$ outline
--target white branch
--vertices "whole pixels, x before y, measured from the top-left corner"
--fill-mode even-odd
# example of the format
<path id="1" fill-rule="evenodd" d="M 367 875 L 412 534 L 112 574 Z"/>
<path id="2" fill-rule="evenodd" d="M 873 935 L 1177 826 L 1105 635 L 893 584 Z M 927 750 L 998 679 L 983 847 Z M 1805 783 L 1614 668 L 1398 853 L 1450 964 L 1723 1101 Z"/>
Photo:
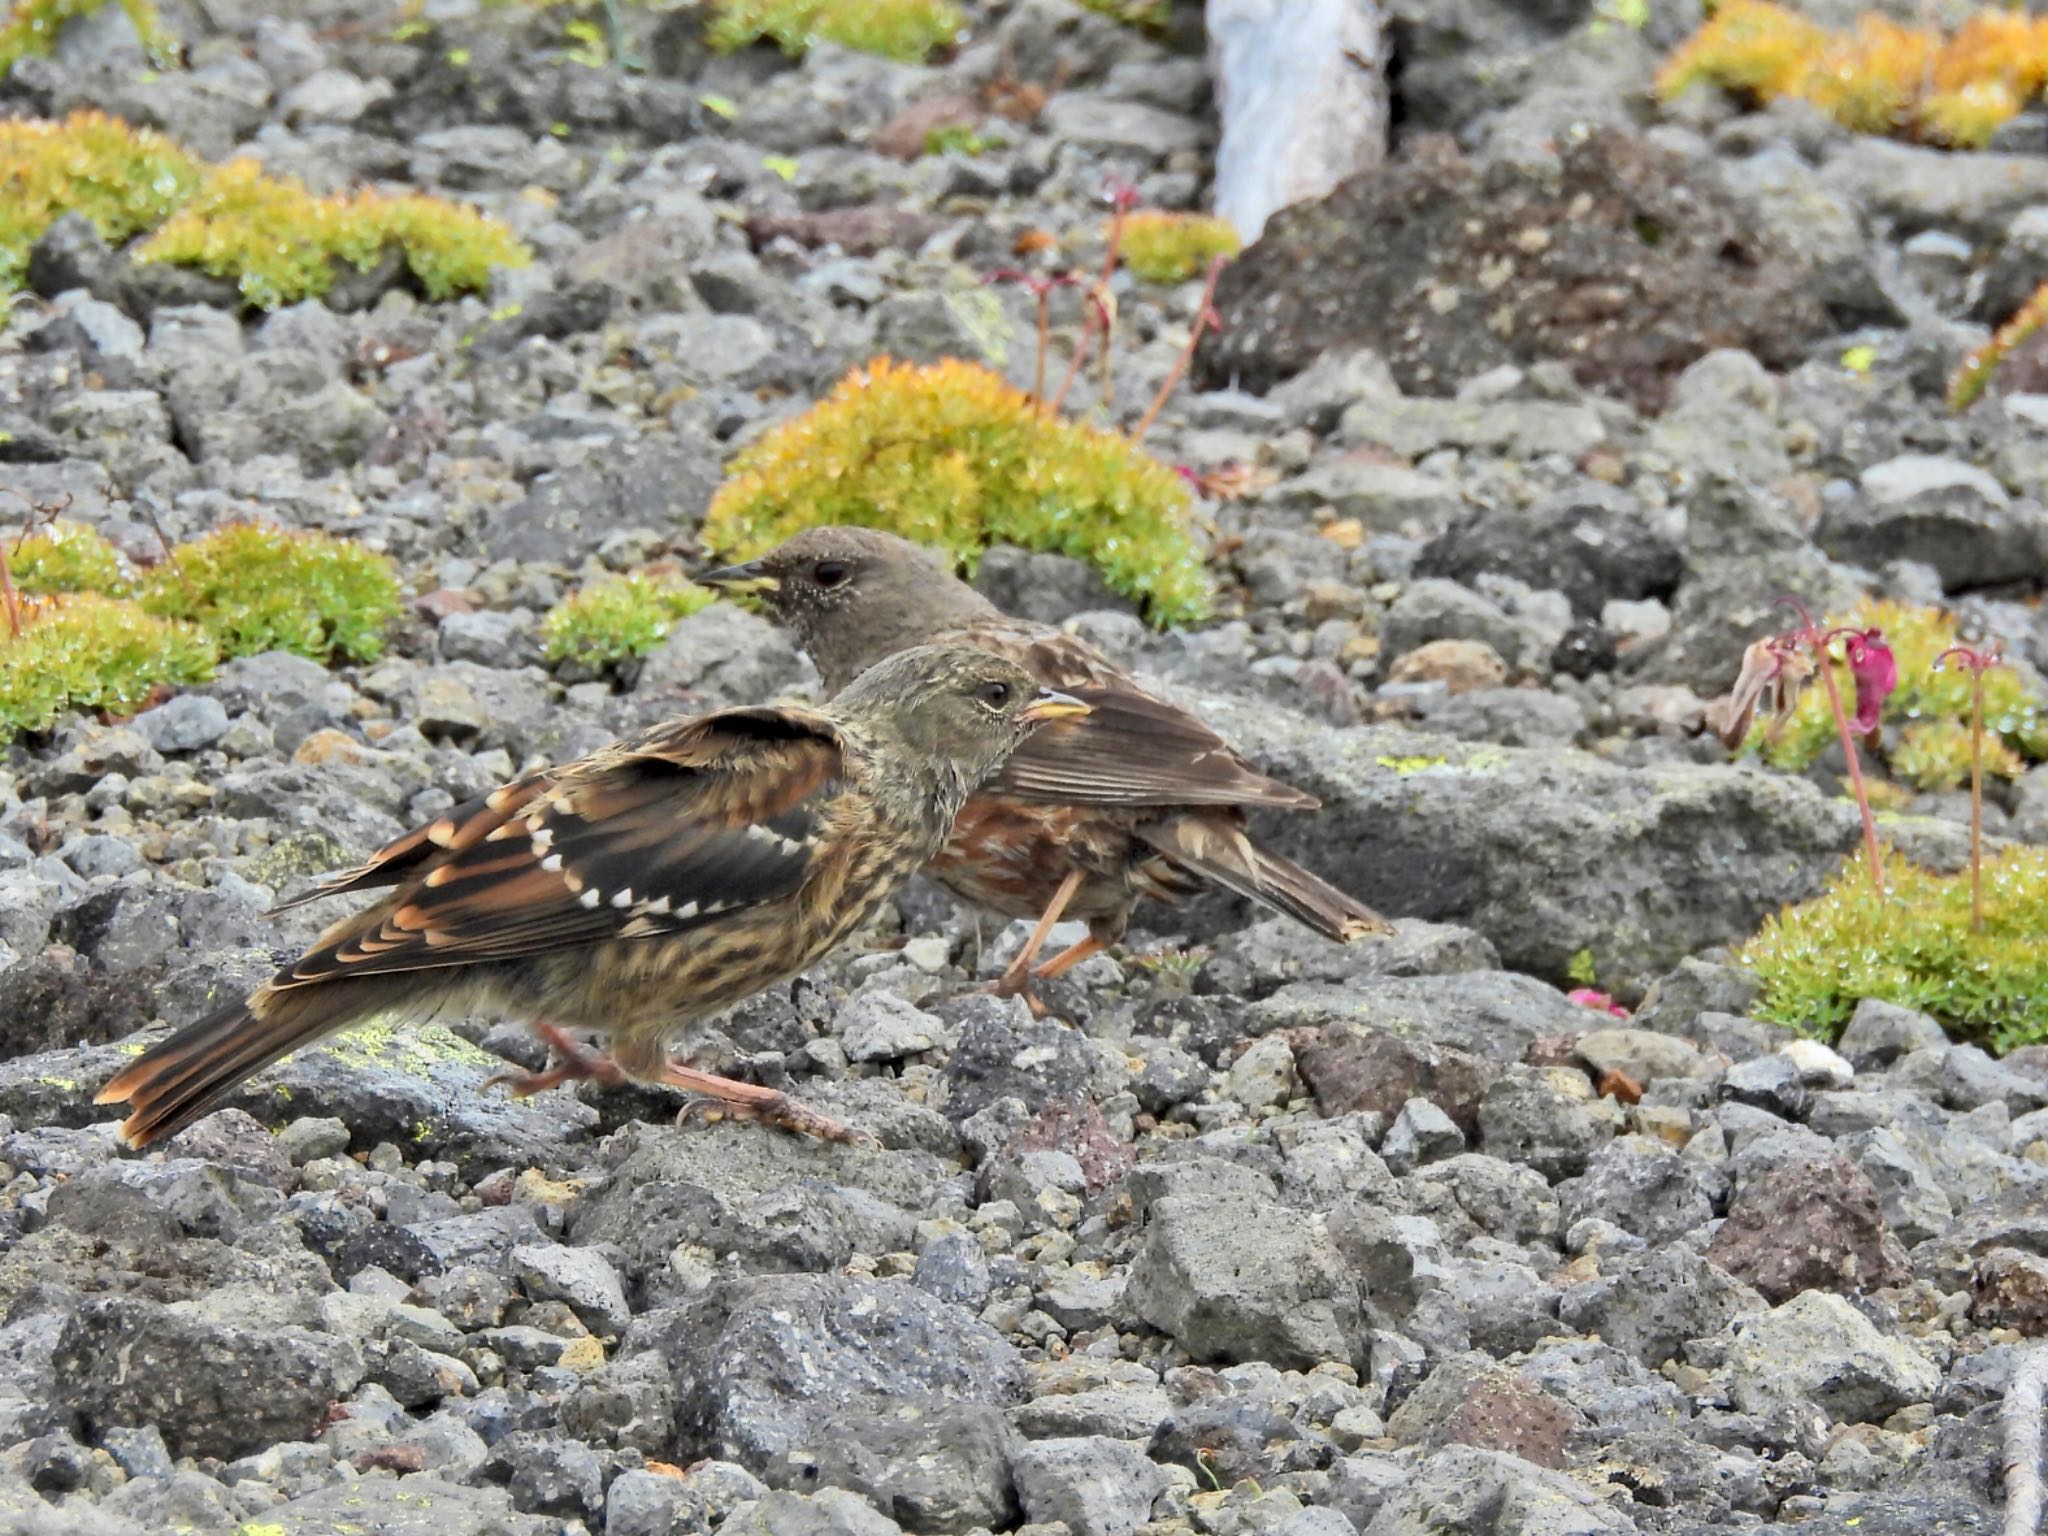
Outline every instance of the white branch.
<path id="1" fill-rule="evenodd" d="M 2038 1536 L 2044 1502 L 2041 1460 L 2041 1427 L 2044 1393 L 2048 1393 L 2048 1344 L 2037 1344 L 2027 1351 L 2015 1369 L 2001 1408 L 2005 1461 L 2005 1517 L 2002 1536 Z"/>

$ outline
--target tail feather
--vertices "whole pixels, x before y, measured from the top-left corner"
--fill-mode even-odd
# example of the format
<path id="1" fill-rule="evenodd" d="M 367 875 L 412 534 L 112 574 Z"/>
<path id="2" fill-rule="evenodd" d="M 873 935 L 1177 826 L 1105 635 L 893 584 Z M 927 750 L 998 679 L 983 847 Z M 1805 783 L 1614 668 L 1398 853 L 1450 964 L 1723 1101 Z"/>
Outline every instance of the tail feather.
<path id="1" fill-rule="evenodd" d="M 274 993 L 264 989 L 220 1009 L 153 1046 L 106 1083 L 96 1096 L 97 1104 L 127 1102 L 131 1111 L 121 1127 L 122 1138 L 137 1149 L 169 1136 L 220 1107 L 246 1079 L 281 1057 L 375 1010 L 382 999 L 366 996 L 356 988 L 322 987 L 303 993 Z"/>
<path id="2" fill-rule="evenodd" d="M 1393 925 L 1383 916 L 1291 861 L 1257 844 L 1236 825 L 1197 816 L 1183 816 L 1144 825 L 1136 831 L 1140 838 L 1169 859 L 1230 890 L 1293 919 L 1332 940 L 1347 943 L 1370 935 L 1392 933 Z"/>

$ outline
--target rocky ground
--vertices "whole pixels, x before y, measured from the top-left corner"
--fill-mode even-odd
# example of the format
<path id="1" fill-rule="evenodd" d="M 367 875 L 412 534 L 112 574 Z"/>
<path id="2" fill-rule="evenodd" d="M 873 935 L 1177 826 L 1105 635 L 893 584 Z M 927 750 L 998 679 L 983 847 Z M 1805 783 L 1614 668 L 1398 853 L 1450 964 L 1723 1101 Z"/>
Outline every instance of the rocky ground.
<path id="1" fill-rule="evenodd" d="M 980 278 L 1038 228 L 1098 253 L 1105 176 L 1134 182 L 1150 206 L 1200 206 L 1214 138 L 1201 59 L 1055 0 L 975 5 L 973 41 L 930 69 L 845 54 L 705 56 L 690 11 L 630 18 L 618 70 L 569 60 L 562 15 L 437 4 L 423 33 L 364 0 L 263 9 L 166 5 L 194 67 L 145 79 L 114 7 L 0 89 L 16 111 L 98 103 L 332 188 L 376 177 L 468 197 L 515 223 L 539 257 L 486 297 L 431 308 L 392 288 L 246 319 L 197 279 L 139 281 L 70 229 L 52 234 L 0 346 L 0 484 L 88 520 L 140 553 L 238 516 L 346 532 L 396 555 L 423 596 L 382 661 L 350 672 L 266 654 L 125 724 L 82 723 L 8 751 L 0 793 L 0 1526 L 33 1533 L 951 1533 L 1701 1533 L 1795 1524 L 1817 1536 L 1995 1530 L 1998 1404 L 2026 1338 L 2048 1329 L 2048 1063 L 1950 1043 L 1928 1018 L 1870 1004 L 1832 1052 L 1752 1020 L 1753 984 L 1721 948 L 1821 881 L 1857 836 L 1825 761 L 1809 780 L 1731 763 L 1697 718 L 1788 586 L 1821 607 L 1865 591 L 1949 602 L 2029 665 L 2048 661 L 2031 589 L 2048 548 L 2048 402 L 2017 381 L 1958 418 L 1939 403 L 1946 370 L 2048 272 L 2048 167 L 2022 118 L 2005 149 L 1965 159 L 1846 135 L 1807 113 L 1648 102 L 1649 71 L 1689 18 L 1661 1 L 1641 34 L 1573 2 L 1396 0 L 1398 170 L 1275 227 L 1225 286 L 1227 330 L 1150 444 L 1195 471 L 1250 465 L 1271 483 L 1209 503 L 1227 612 L 1197 633 L 1152 635 L 1073 562 L 996 551 L 981 579 L 1015 610 L 1073 623 L 1176 688 L 1328 811 L 1271 826 L 1276 842 L 1401 919 L 1397 934 L 1340 950 L 1218 900 L 1142 915 L 1129 947 L 1052 989 L 1058 1021 L 970 992 L 1018 943 L 915 885 L 874 940 L 708 1030 L 697 1059 L 780 1084 L 878 1136 L 880 1150 L 817 1146 L 753 1127 L 672 1123 L 657 1095 L 559 1090 L 518 1105 L 478 1090 L 503 1057 L 538 1064 L 516 1023 L 362 1031 L 282 1064 L 158 1156 L 125 1155 L 90 1098 L 136 1033 L 263 975 L 322 919 L 268 903 L 529 763 L 575 754 L 651 717 L 808 687 L 808 665 L 760 618 L 722 604 L 685 621 L 630 681 L 566 679 L 539 666 L 537 615 L 589 570 L 684 554 L 729 452 L 871 354 L 981 356 Z M 1116 409 L 1134 418 L 1187 333 L 1193 289 L 1125 292 Z M 899 158 L 906 112 L 1044 99 L 1035 121 L 989 116 L 987 153 Z M 1953 867 L 1963 845 L 1958 796 L 1924 795 L 1890 829 L 1914 856 Z M 1988 808 L 1997 836 L 2048 839 L 2048 777 L 2038 768 Z M 1633 1015 L 1591 1013 L 1558 990 L 1581 951 Z"/>

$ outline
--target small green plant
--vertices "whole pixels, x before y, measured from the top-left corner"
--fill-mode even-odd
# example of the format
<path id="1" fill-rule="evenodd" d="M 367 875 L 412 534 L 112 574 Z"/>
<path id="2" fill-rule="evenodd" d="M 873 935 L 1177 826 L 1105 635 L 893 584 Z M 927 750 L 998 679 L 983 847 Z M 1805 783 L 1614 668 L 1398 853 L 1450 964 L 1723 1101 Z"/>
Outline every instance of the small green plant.
<path id="1" fill-rule="evenodd" d="M 1242 245 L 1236 229 L 1226 220 L 1202 215 L 1147 210 L 1129 215 L 1122 234 L 1122 262 L 1137 276 L 1149 282 L 1181 283 L 1203 272 L 1217 257 L 1236 256 Z"/>
<path id="2" fill-rule="evenodd" d="M 2048 319 L 2048 283 L 2044 283 L 1988 340 L 1968 354 L 1951 377 L 1948 388 L 1948 400 L 1952 410 L 1963 411 L 1984 392 L 1997 368 L 2007 355 L 2038 331 Z"/>
<path id="3" fill-rule="evenodd" d="M 870 525 L 949 551 L 970 567 L 989 543 L 1007 542 L 1091 561 L 1112 587 L 1142 601 L 1154 623 L 1186 622 L 1205 614 L 1212 596 L 1208 575 L 1188 525 L 1190 496 L 1182 477 L 1117 434 L 1060 418 L 986 368 L 953 358 L 923 368 L 881 358 L 850 374 L 817 407 L 765 434 L 742 451 L 706 516 L 704 542 L 730 559 L 747 559 L 806 527 L 827 523 Z"/>
<path id="4" fill-rule="evenodd" d="M 267 308 L 323 294 L 331 287 L 338 261 L 368 269 L 396 247 L 430 299 L 483 288 L 493 265 L 522 266 L 531 256 L 506 226 L 466 207 L 417 194 L 391 196 L 367 189 L 345 196 L 315 197 L 294 179 L 269 176 L 253 159 L 208 166 L 163 137 L 89 110 L 58 121 L 0 120 L 0 294 L 20 284 L 33 243 L 64 213 L 79 212 L 112 245 L 143 236 L 131 258 L 184 265 L 234 280 L 248 303 Z"/>
<path id="5" fill-rule="evenodd" d="M 543 619 L 542 636 L 547 660 L 603 667 L 650 653 L 660 645 L 678 620 L 704 609 L 716 596 L 673 573 L 656 571 L 599 577 L 556 604 Z"/>
<path id="6" fill-rule="evenodd" d="M 49 54 L 55 46 L 59 32 L 68 21 L 101 11 L 109 0 L 16 0 L 0 25 L 0 78 L 4 78 L 23 57 Z M 118 0 L 151 62 L 160 69 L 170 67 L 178 57 L 178 42 L 165 26 L 154 0 Z"/>
<path id="7" fill-rule="evenodd" d="M 956 123 L 928 131 L 923 148 L 927 155 L 939 155 L 957 153 L 972 158 L 1006 146 L 1006 141 L 998 135 L 986 135 L 970 124 Z"/>
<path id="8" fill-rule="evenodd" d="M 1123 25 L 1147 32 L 1160 32 L 1166 29 L 1171 20 L 1172 0 L 1079 0 L 1084 8 L 1105 16 Z"/>
<path id="9" fill-rule="evenodd" d="M 60 520 L 44 525 L 17 542 L 9 556 L 14 583 L 21 592 L 34 596 L 87 593 L 115 596 L 128 595 L 131 584 L 128 566 L 114 546 L 95 530 L 85 524 Z"/>
<path id="10" fill-rule="evenodd" d="M 713 49 L 731 51 L 764 40 L 773 42 L 787 54 L 799 57 L 816 43 L 832 44 L 916 64 L 956 39 L 964 23 L 960 10 L 949 0 L 714 0 L 707 36 Z"/>
<path id="11" fill-rule="evenodd" d="M 1970 852 L 1972 929 L 1980 933 L 1984 926 L 1982 887 L 1982 782 L 1985 765 L 1984 680 L 1987 674 L 2003 666 L 1996 641 L 1983 647 L 1953 646 L 1936 660 L 1935 667 L 1941 670 L 1952 661 L 1972 678 L 1971 712 L 1968 731 L 1971 795 Z M 2009 762 L 2009 776 L 2017 776 L 2019 764 L 2002 742 L 1993 742 Z M 1994 770 L 2007 769 L 2007 762 L 1994 762 Z"/>
<path id="12" fill-rule="evenodd" d="M 148 614 L 133 602 L 89 593 L 21 604 L 19 633 L 0 629 L 0 740 L 49 729 L 70 712 L 84 710 L 126 715 L 144 706 L 158 689 L 202 682 L 212 677 L 216 656 L 213 640 L 197 625 Z"/>
<path id="13" fill-rule="evenodd" d="M 2048 946 L 2039 941 L 2048 924 L 2048 850 L 2015 844 L 1983 860 L 1979 877 L 1982 927 L 1972 923 L 1972 883 L 1968 874 L 1936 875 L 1889 852 L 1884 890 L 1878 892 L 1855 863 L 1845 866 L 1821 895 L 1771 917 L 1737 955 L 1764 983 L 1758 1016 L 1825 1038 L 1833 1038 L 1861 999 L 1875 998 L 1927 1012 L 1957 1032 L 2002 1050 L 2048 1038 Z"/>
<path id="14" fill-rule="evenodd" d="M 190 621 L 201 627 L 228 657 L 281 649 L 323 662 L 335 657 L 353 661 L 372 660 L 382 649 L 383 631 L 399 611 L 401 588 L 391 560 L 356 543 L 315 532 L 293 532 L 253 523 L 234 523 L 182 545 L 152 571 L 140 597 L 145 610 L 160 616 Z"/>

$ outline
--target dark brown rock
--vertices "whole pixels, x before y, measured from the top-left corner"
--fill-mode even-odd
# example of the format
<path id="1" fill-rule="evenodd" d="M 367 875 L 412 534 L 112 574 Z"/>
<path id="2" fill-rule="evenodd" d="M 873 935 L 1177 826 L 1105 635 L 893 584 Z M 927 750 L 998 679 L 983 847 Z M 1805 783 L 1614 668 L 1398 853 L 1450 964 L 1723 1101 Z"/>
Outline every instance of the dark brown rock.
<path id="1" fill-rule="evenodd" d="M 1852 1295 L 1905 1282 L 1911 1275 L 1904 1246 L 1885 1223 L 1877 1192 L 1865 1175 L 1840 1158 L 1796 1162 L 1759 1178 L 1744 1188 L 1708 1250 L 1709 1260 L 1754 1287 L 1775 1305 L 1811 1288 Z"/>
<path id="2" fill-rule="evenodd" d="M 1499 1068 L 1461 1050 L 1398 1038 L 1384 1032 L 1332 1025 L 1296 1043 L 1297 1069 L 1326 1117 L 1364 1110 L 1379 1112 L 1391 1120 L 1410 1098 L 1425 1098 L 1444 1111 L 1470 1139 L 1478 1134 L 1477 1105 Z"/>
<path id="3" fill-rule="evenodd" d="M 941 227 L 941 221 L 928 215 L 890 205 L 870 204 L 819 211 L 780 215 L 759 215 L 749 219 L 746 226 L 750 242 L 757 249 L 779 238 L 788 238 L 809 249 L 833 244 L 851 255 L 872 255 L 887 248 L 916 248 Z"/>
<path id="4" fill-rule="evenodd" d="M 1561 1470 L 1567 1465 L 1567 1447 L 1579 1418 L 1568 1405 L 1520 1373 L 1501 1371 L 1484 1376 L 1474 1383 L 1446 1426 L 1442 1441 L 1509 1453 L 1537 1465 Z"/>
<path id="5" fill-rule="evenodd" d="M 1305 368 L 1326 350 L 1371 347 L 1382 353 L 1408 394 L 1449 394 L 1459 382 L 1499 365 L 1567 358 L 1581 384 L 1618 391 L 1646 411 L 1660 408 L 1672 379 L 1686 366 L 1717 347 L 1745 348 L 1770 367 L 1790 367 L 1829 324 L 1801 259 L 1772 242 L 1728 195 L 1675 154 L 1614 130 L 1597 129 L 1562 148 L 1562 175 L 1553 178 L 1508 165 L 1477 168 L 1446 137 L 1419 138 L 1403 158 L 1275 216 L 1259 241 L 1225 271 L 1216 299 L 1226 324 L 1206 340 L 1198 362 L 1202 378 L 1261 390 Z"/>
<path id="6" fill-rule="evenodd" d="M 1971 1318 L 1983 1327 L 2009 1327 L 2028 1337 L 2048 1336 L 2048 1260 L 2014 1249 L 1996 1248 L 1979 1261 L 1972 1288 Z"/>

